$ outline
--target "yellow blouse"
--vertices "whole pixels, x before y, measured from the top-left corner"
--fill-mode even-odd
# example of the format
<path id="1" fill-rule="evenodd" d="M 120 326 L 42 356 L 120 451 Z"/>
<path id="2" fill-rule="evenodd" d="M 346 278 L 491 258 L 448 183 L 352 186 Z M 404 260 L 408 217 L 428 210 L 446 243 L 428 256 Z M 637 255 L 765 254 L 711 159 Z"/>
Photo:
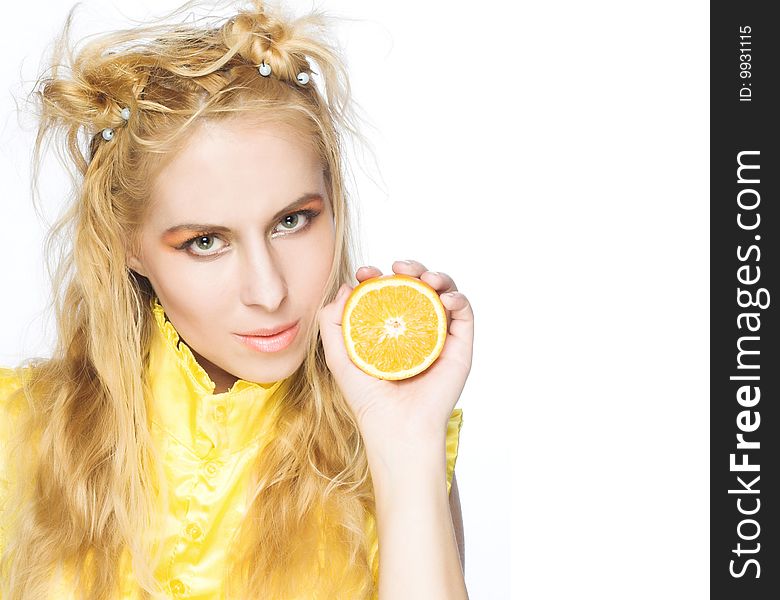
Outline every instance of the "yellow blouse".
<path id="1" fill-rule="evenodd" d="M 239 379 L 224 393 L 214 394 L 215 385 L 185 343 L 179 343 L 179 335 L 156 300 L 153 311 L 157 326 L 150 351 L 150 378 L 154 401 L 150 407 L 151 430 L 154 442 L 160 453 L 168 481 L 169 507 L 160 536 L 164 559 L 156 566 L 155 575 L 165 591 L 164 598 L 219 599 L 230 533 L 237 529 L 245 512 L 244 500 L 253 459 L 272 434 L 274 408 L 269 399 L 282 382 L 265 385 Z M 6 402 L 10 394 L 21 385 L 13 370 L 0 368 L 0 550 L 4 547 L 3 514 L 6 493 L 13 477 L 7 470 L 4 452 L 16 408 Z M 463 410 L 456 408 L 450 417 L 446 439 L 447 487 L 449 492 L 457 454 Z M 369 516 L 367 530 L 370 537 L 370 559 L 376 579 L 378 573 L 378 543 L 374 518 Z M 122 599 L 137 598 L 130 565 L 128 561 L 122 565 L 123 580 Z M 55 598 L 70 598 L 65 580 L 59 580 Z M 313 589 L 308 598 L 317 597 Z"/>

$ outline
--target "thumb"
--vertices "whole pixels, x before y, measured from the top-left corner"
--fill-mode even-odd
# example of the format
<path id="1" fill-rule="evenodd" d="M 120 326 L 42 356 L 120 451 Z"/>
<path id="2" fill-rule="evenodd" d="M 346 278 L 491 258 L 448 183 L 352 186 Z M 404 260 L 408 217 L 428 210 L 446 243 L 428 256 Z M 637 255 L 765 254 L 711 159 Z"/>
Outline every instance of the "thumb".
<path id="1" fill-rule="evenodd" d="M 353 289 L 346 283 L 341 285 L 334 299 L 321 309 L 318 317 L 321 336 L 327 365 L 334 374 L 341 373 L 350 360 L 346 352 L 342 330 L 342 317 L 346 301 Z"/>

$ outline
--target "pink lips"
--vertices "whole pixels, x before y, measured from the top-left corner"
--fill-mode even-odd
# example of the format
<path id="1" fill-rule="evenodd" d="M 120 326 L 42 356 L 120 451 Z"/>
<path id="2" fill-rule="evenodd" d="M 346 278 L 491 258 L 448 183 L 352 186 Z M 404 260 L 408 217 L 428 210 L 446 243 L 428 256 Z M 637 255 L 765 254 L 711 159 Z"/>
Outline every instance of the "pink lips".
<path id="1" fill-rule="evenodd" d="M 248 335 L 234 334 L 241 342 L 254 350 L 261 352 L 275 352 L 283 350 L 290 345 L 297 335 L 299 328 L 298 321 L 293 326 L 273 335 Z"/>

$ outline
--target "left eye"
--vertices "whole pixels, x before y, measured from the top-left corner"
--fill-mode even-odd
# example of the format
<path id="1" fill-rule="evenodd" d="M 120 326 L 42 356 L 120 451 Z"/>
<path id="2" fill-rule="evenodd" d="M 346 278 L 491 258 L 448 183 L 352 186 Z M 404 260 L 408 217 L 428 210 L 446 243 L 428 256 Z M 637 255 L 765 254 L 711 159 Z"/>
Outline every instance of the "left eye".
<path id="1" fill-rule="evenodd" d="M 315 217 L 319 214 L 319 211 L 308 209 L 303 209 L 287 215 L 280 220 L 281 231 L 283 235 L 287 235 L 291 233 L 296 233 L 307 228 Z M 301 222 L 301 216 L 305 219 L 302 226 L 296 227 Z"/>
<path id="2" fill-rule="evenodd" d="M 297 225 L 301 219 L 302 213 L 293 213 L 286 216 L 280 221 L 280 225 L 284 228 L 285 231 L 294 231 Z"/>

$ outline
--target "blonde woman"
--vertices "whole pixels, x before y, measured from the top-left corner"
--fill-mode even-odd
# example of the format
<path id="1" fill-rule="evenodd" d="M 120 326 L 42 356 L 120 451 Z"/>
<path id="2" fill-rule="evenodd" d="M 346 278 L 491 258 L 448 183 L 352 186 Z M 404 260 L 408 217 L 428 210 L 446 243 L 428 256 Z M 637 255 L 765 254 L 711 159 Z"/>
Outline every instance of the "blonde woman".
<path id="1" fill-rule="evenodd" d="M 0 538 L 3 599 L 83 598 L 464 599 L 463 535 L 454 469 L 462 413 L 454 408 L 471 369 L 474 313 L 452 279 L 413 260 L 393 262 L 392 271 L 419 278 L 436 288 L 449 315 L 448 337 L 441 357 L 423 373 L 406 381 L 383 381 L 364 374 L 348 359 L 341 334 L 341 314 L 352 285 L 382 273 L 369 265 L 356 270 L 343 158 L 346 135 L 359 136 L 345 68 L 320 12 L 294 18 L 257 0 L 218 22 L 160 21 L 94 38 L 75 53 L 69 46 L 70 13 L 51 65 L 34 87 L 39 120 L 34 177 L 44 143 L 58 143 L 76 175 L 73 199 L 48 235 L 57 341 L 52 357 L 0 370 Z"/>

